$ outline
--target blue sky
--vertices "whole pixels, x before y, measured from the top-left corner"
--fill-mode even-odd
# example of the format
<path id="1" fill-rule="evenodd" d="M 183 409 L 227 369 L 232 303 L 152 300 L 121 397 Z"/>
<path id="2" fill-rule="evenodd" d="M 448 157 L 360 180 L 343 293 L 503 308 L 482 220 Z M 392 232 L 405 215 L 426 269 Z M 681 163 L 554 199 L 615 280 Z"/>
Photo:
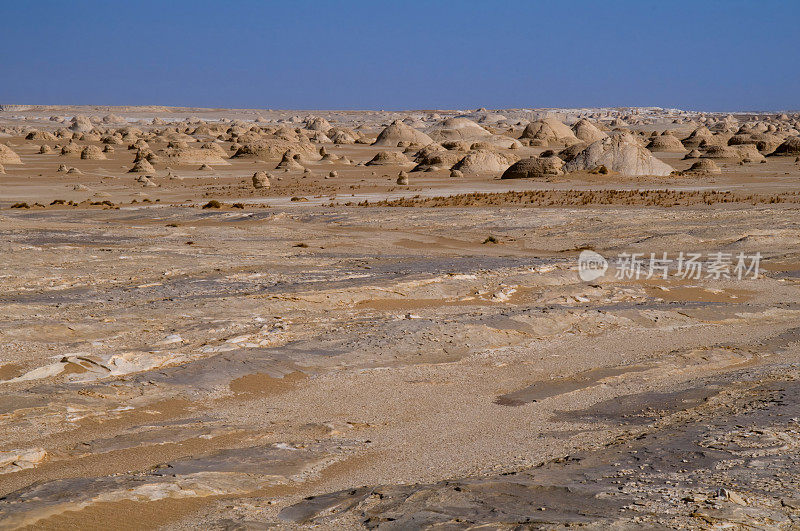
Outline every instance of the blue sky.
<path id="1" fill-rule="evenodd" d="M 800 1 L 533 1 L 293 1 L 279 2 L 139 1 L 42 1 L 0 3 L 0 103 L 131 105 L 146 104 L 227 107 L 319 109 L 395 109 L 620 106 L 657 106 L 704 110 L 800 110 Z"/>

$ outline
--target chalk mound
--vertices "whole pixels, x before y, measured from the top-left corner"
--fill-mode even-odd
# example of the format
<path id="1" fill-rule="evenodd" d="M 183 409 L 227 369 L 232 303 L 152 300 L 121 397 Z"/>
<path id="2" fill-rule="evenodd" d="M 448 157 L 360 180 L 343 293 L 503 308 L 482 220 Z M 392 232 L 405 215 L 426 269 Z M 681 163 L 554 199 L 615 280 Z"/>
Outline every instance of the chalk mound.
<path id="1" fill-rule="evenodd" d="M 490 151 L 480 150 L 469 153 L 465 156 L 450 169 L 462 171 L 464 173 L 490 173 L 504 172 L 514 161 L 508 156 Z"/>
<path id="2" fill-rule="evenodd" d="M 327 163 L 333 163 L 341 158 L 336 155 L 332 153 L 327 152 L 323 146 L 318 153 L 321 157 L 320 161 Z"/>
<path id="3" fill-rule="evenodd" d="M 281 158 L 288 150 L 292 150 L 311 160 L 318 158 L 317 153 L 313 143 L 309 142 L 295 142 L 277 138 L 272 138 L 256 143 L 251 143 L 245 144 L 239 147 L 231 158 L 242 159 L 253 159 L 267 161 L 271 161 Z"/>
<path id="4" fill-rule="evenodd" d="M 580 143 L 571 145 L 558 152 L 558 155 L 563 161 L 568 162 L 572 160 L 590 144 L 582 142 Z"/>
<path id="5" fill-rule="evenodd" d="M 434 140 L 438 141 L 455 140 L 471 140 L 492 137 L 492 133 L 473 121 L 466 118 L 450 118 L 438 125 L 429 132 L 429 136 Z"/>
<path id="6" fill-rule="evenodd" d="M 464 152 L 455 151 L 444 149 L 440 144 L 432 144 L 420 150 L 416 154 L 414 160 L 417 164 L 412 171 L 435 171 L 451 168 L 465 156 Z"/>
<path id="7" fill-rule="evenodd" d="M 563 123 L 556 119 L 552 118 L 548 118 L 529 123 L 525 128 L 520 138 L 523 139 L 531 139 L 534 145 L 547 146 L 566 146 L 578 143 L 580 142 L 571 129 Z"/>
<path id="8" fill-rule="evenodd" d="M 678 138 L 670 134 L 664 134 L 652 138 L 646 147 L 652 152 L 669 152 L 682 153 L 687 150 Z"/>
<path id="9" fill-rule="evenodd" d="M 205 124 L 201 124 L 194 128 L 193 130 L 189 129 L 191 135 L 195 137 L 207 137 L 216 135 L 222 132 L 216 129 L 212 129 L 209 125 Z"/>
<path id="10" fill-rule="evenodd" d="M 56 141 L 57 137 L 51 133 L 46 131 L 35 130 L 28 133 L 25 137 L 26 140 L 39 141 Z"/>
<path id="11" fill-rule="evenodd" d="M 252 177 L 252 184 L 255 189 L 269 188 L 270 186 L 269 174 L 264 171 L 256 171 Z"/>
<path id="12" fill-rule="evenodd" d="M 325 118 L 321 117 L 313 117 L 306 120 L 305 124 L 305 128 L 309 130 L 317 131 L 326 132 L 332 128 L 332 126 Z"/>
<path id="13" fill-rule="evenodd" d="M 309 138 L 309 140 L 315 143 L 333 143 L 330 137 L 324 133 L 319 131 L 315 131 Z"/>
<path id="14" fill-rule="evenodd" d="M 375 141 L 372 145 L 376 146 L 395 147 L 402 143 L 406 143 L 406 145 L 416 145 L 425 146 L 433 143 L 432 138 L 426 134 L 417 130 L 401 121 L 397 120 L 390 125 L 383 129 Z"/>
<path id="15" fill-rule="evenodd" d="M 502 135 L 496 135 L 489 140 L 489 141 L 500 147 L 514 150 L 521 149 L 523 145 L 520 141 L 514 138 L 509 137 Z"/>
<path id="16" fill-rule="evenodd" d="M 371 160 L 366 163 L 367 166 L 378 165 L 407 165 L 412 163 L 402 152 L 388 151 L 381 151 L 374 156 Z"/>
<path id="17" fill-rule="evenodd" d="M 562 159 L 556 156 L 548 156 L 544 157 L 540 157 L 523 159 L 513 164 L 502 174 L 501 179 L 538 178 L 545 178 L 562 175 L 564 163 Z"/>
<path id="18" fill-rule="evenodd" d="M 568 172 L 590 170 L 602 166 L 626 176 L 641 176 L 645 175 L 660 176 L 668 176 L 673 171 L 672 167 L 653 156 L 651 152 L 644 148 L 628 134 L 618 134 L 591 144 L 566 163 L 564 169 Z"/>
<path id="19" fill-rule="evenodd" d="M 709 141 L 713 137 L 713 133 L 705 126 L 699 126 L 686 138 L 682 142 L 685 148 L 691 149 L 699 147 L 704 141 Z"/>
<path id="20" fill-rule="evenodd" d="M 608 137 L 607 134 L 586 118 L 582 118 L 573 125 L 571 129 L 577 139 L 588 144 Z"/>
<path id="21" fill-rule="evenodd" d="M 69 129 L 74 132 L 87 132 L 92 130 L 93 126 L 89 118 L 83 115 L 77 115 L 72 118 L 70 124 Z"/>
<path id="22" fill-rule="evenodd" d="M 331 136 L 330 137 L 332 143 L 339 145 L 348 145 L 355 144 L 359 140 L 354 133 L 345 129 L 335 128 L 328 132 Z"/>
<path id="23" fill-rule="evenodd" d="M 710 146 L 700 158 L 713 159 L 724 159 L 736 161 L 751 162 L 759 162 L 765 159 L 764 157 L 753 144 L 740 145 L 730 146 L 726 145 L 722 146 Z"/>
<path id="24" fill-rule="evenodd" d="M 145 158 L 141 158 L 135 162 L 133 166 L 129 171 L 129 173 L 142 173 L 151 174 L 155 173 L 155 169 L 149 161 Z"/>
<path id="25" fill-rule="evenodd" d="M 713 147 L 727 146 L 729 140 L 733 135 L 726 133 L 715 133 L 710 137 L 703 140 L 699 145 L 700 149 L 707 149 Z"/>
<path id="26" fill-rule="evenodd" d="M 800 137 L 795 136 L 787 139 L 782 143 L 773 151 L 772 155 L 777 156 L 800 156 Z"/>
<path id="27" fill-rule="evenodd" d="M 728 145 L 741 145 L 750 144 L 755 145 L 757 149 L 761 152 L 771 153 L 782 143 L 783 139 L 782 137 L 768 133 L 743 133 L 737 134 L 728 139 Z"/>
<path id="28" fill-rule="evenodd" d="M 158 156 L 175 163 L 182 164 L 207 163 L 227 164 L 227 154 L 222 147 L 215 143 L 210 142 L 204 144 L 200 147 L 190 147 L 184 143 L 170 143 L 170 147 L 165 150 L 159 151 Z"/>
<path id="29" fill-rule="evenodd" d="M 741 160 L 741 155 L 739 151 L 735 146 L 709 146 L 701 156 L 701 158 L 718 159 Z"/>
<path id="30" fill-rule="evenodd" d="M 84 147 L 80 154 L 80 158 L 84 160 L 106 160 L 106 157 L 101 148 L 97 146 L 92 145 Z"/>
<path id="31" fill-rule="evenodd" d="M 127 120 L 123 117 L 116 115 L 112 113 L 105 116 L 101 120 L 103 124 L 110 125 L 122 125 L 127 124 Z"/>
<path id="32" fill-rule="evenodd" d="M 18 154 L 15 152 L 8 146 L 4 144 L 0 144 L 0 164 L 23 164 Z"/>
<path id="33" fill-rule="evenodd" d="M 694 163 L 687 172 L 691 173 L 702 174 L 721 174 L 721 169 L 713 160 L 709 159 L 701 159 Z"/>
<path id="34" fill-rule="evenodd" d="M 301 157 L 300 153 L 298 153 L 292 150 L 287 150 L 283 155 L 281 160 L 275 169 L 281 169 L 286 171 L 297 170 L 305 170 L 304 166 L 300 163 Z"/>
<path id="35" fill-rule="evenodd" d="M 476 117 L 478 123 L 495 124 L 506 121 L 508 117 L 498 113 L 486 112 Z"/>
<path id="36" fill-rule="evenodd" d="M 71 140 L 70 142 L 61 147 L 60 154 L 63 156 L 80 156 L 83 150 L 83 147 Z"/>

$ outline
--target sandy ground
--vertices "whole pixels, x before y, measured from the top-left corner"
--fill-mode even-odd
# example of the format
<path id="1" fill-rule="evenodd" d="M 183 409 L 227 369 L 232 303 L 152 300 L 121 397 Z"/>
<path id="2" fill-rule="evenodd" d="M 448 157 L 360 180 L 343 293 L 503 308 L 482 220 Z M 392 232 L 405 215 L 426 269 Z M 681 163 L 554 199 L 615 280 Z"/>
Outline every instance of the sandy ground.
<path id="1" fill-rule="evenodd" d="M 538 526 L 791 528 L 800 524 L 800 474 L 796 464 L 800 411 L 800 206 L 797 198 L 800 170 L 792 158 L 768 158 L 765 164 L 722 163 L 722 175 L 659 178 L 575 175 L 544 181 L 500 181 L 495 173 L 452 178 L 447 171 L 410 173 L 410 187 L 395 184 L 400 167 L 356 166 L 378 152 L 369 145 L 325 146 L 354 164 L 308 162 L 311 173 L 274 171 L 275 162 L 231 159 L 209 171 L 192 164 L 157 166 L 152 186 L 144 187 L 129 170 L 135 153 L 119 145 L 106 161 L 38 153 L 41 143 L 18 136 L 2 138 L 25 163 L 5 166 L 0 193 L 0 528 L 79 529 L 102 528 L 241 529 L 317 527 L 386 529 Z M 610 258 L 623 253 L 761 253 L 758 278 L 681 278 L 673 268 L 665 278 L 616 278 L 613 269 L 589 283 L 578 277 L 577 255 L 588 248 Z M 253 189 L 249 177 L 258 169 L 275 175 L 269 189 Z M 245 117 L 244 111 L 194 111 L 203 118 Z M 657 155 L 682 171 L 692 163 L 675 154 Z M 28 111 L 26 123 L 44 125 L 48 111 Z M 166 111 L 133 108 L 128 116 L 149 119 Z M 80 176 L 55 171 L 61 163 L 81 169 Z M 354 121 L 362 115 L 330 113 L 327 118 Z M 200 208 L 213 198 L 222 208 Z"/>

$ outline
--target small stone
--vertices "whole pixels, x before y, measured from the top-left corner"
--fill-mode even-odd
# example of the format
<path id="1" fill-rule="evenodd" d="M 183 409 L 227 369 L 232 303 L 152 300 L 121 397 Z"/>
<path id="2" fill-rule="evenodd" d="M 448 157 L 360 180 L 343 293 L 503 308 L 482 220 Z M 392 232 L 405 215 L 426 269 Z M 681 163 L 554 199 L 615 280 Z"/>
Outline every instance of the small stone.
<path id="1" fill-rule="evenodd" d="M 742 496 L 731 490 L 724 488 L 719 488 L 716 493 L 717 497 L 726 499 L 730 501 L 739 505 L 747 505 L 747 503 Z"/>

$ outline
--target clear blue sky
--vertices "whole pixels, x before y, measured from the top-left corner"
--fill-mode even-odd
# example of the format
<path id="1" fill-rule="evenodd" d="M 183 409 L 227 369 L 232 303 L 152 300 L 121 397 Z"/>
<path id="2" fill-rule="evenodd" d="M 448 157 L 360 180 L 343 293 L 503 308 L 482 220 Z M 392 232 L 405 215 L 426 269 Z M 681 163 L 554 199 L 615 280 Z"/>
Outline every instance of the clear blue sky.
<path id="1" fill-rule="evenodd" d="M 657 106 L 704 110 L 779 110 L 800 108 L 800 0 L 707 1 L 579 1 L 317 1 L 256 2 L 252 1 L 38 1 L 0 3 L 0 103 L 73 104 L 148 104 L 223 107 L 322 109 L 394 109 L 610 106 Z"/>

